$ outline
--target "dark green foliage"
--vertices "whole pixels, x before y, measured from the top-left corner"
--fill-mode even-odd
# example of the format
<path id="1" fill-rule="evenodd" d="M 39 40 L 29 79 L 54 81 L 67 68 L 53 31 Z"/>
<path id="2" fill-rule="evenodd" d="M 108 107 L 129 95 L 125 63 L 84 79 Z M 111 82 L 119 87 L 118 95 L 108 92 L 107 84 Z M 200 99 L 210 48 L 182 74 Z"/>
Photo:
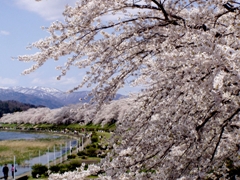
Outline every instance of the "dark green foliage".
<path id="1" fill-rule="evenodd" d="M 87 157 L 86 156 L 82 156 L 82 159 L 87 159 Z"/>
<path id="2" fill-rule="evenodd" d="M 60 171 L 59 170 L 60 174 L 66 173 L 64 172 L 68 172 L 68 165 L 64 164 L 60 164 L 62 165 L 59 165 Z"/>
<path id="3" fill-rule="evenodd" d="M 86 146 L 85 149 L 89 149 L 91 146 L 91 144 L 90 144 Z"/>
<path id="4" fill-rule="evenodd" d="M 72 155 L 68 155 L 67 158 L 70 159 L 75 159 L 76 158 L 76 154 L 70 154 Z"/>
<path id="5" fill-rule="evenodd" d="M 86 152 L 84 151 L 80 151 L 76 154 L 79 156 L 85 156 L 86 154 Z"/>
<path id="6" fill-rule="evenodd" d="M 97 133 L 94 131 L 92 133 L 91 139 L 92 143 L 98 142 L 99 140 Z"/>
<path id="7" fill-rule="evenodd" d="M 49 174 L 47 174 L 48 168 L 44 165 L 40 164 L 36 164 L 32 166 L 32 177 L 35 178 L 36 178 L 38 173 L 39 176 L 43 176 L 41 175 L 46 176 Z"/>
<path id="8" fill-rule="evenodd" d="M 52 172 L 53 173 L 58 173 L 62 174 L 69 171 L 75 171 L 77 167 L 80 167 L 81 166 L 81 162 L 78 160 L 74 160 L 72 161 L 68 164 L 62 164 L 50 167 L 50 169 Z"/>
<path id="9" fill-rule="evenodd" d="M 78 160 L 74 160 L 70 162 L 68 166 L 69 171 L 73 171 L 77 169 L 76 168 L 81 166 L 81 162 Z"/>
<path id="10" fill-rule="evenodd" d="M 86 156 L 93 157 L 97 157 L 97 155 L 98 145 L 94 144 L 90 144 L 86 146 L 84 151 L 81 151 L 76 154 L 79 156 Z"/>
<path id="11" fill-rule="evenodd" d="M 92 142 L 95 143 L 93 142 L 98 142 L 98 137 L 97 136 L 93 136 L 91 139 Z"/>
<path id="12" fill-rule="evenodd" d="M 84 128 L 88 131 L 95 131 L 100 129 L 101 127 L 101 125 L 99 124 L 94 124 L 91 122 L 90 121 L 87 125 L 86 124 Z"/>
<path id="13" fill-rule="evenodd" d="M 94 148 L 97 148 L 99 146 L 96 144 L 92 144 L 93 149 Z"/>
<path id="14" fill-rule="evenodd" d="M 78 153 L 79 155 L 80 156 L 85 155 L 91 157 L 97 157 L 97 155 L 98 145 L 94 144 L 90 144 L 86 146 L 84 151 Z"/>
<path id="15" fill-rule="evenodd" d="M 49 168 L 52 173 L 58 173 L 60 171 L 60 167 L 58 165 L 54 165 Z"/>
<path id="16" fill-rule="evenodd" d="M 86 150 L 87 151 L 87 155 L 90 157 L 96 157 L 97 155 L 97 148 L 91 147 Z"/>
<path id="17" fill-rule="evenodd" d="M 29 104 L 21 103 L 17 101 L 11 100 L 7 100 L 9 101 L 0 101 L 0 116 L 1 118 L 3 114 L 18 112 L 25 111 L 29 109 L 30 108 L 37 108 L 38 106 L 33 105 Z"/>

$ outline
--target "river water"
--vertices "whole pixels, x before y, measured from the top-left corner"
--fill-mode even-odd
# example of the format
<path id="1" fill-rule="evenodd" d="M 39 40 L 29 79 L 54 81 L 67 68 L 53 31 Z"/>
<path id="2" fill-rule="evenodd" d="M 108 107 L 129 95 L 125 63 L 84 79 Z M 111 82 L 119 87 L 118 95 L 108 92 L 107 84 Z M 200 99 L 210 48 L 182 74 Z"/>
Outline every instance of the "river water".
<path id="1" fill-rule="evenodd" d="M 31 171 L 31 167 L 35 164 L 40 164 L 47 165 L 48 167 L 49 162 L 53 161 L 58 158 L 61 158 L 63 154 L 69 152 L 71 146 L 72 147 L 76 147 L 77 145 L 77 141 L 75 140 L 68 140 L 67 142 L 66 140 L 66 145 L 62 147 L 63 148 L 58 151 L 53 152 L 49 152 L 43 155 L 38 156 L 33 158 L 29 157 L 29 158 L 30 159 L 25 161 L 26 166 L 21 166 L 17 164 L 16 165 L 17 172 L 14 174 L 17 176 L 27 172 Z M 15 132 L 0 131 L 0 141 L 4 140 L 8 140 L 27 139 L 32 139 L 51 138 L 56 138 L 60 136 L 46 134 L 38 133 Z M 0 172 L 0 177 L 2 177 L 3 176 L 2 171 L 3 166 L 0 166 L 1 174 Z M 8 164 L 9 170 L 11 170 L 11 164 Z M 11 176 L 11 171 L 9 171 L 9 176 Z M 13 156 L 13 160 L 14 162 L 14 158 Z M 15 157 L 16 159 L 18 158 L 16 157 Z"/>
<path id="2" fill-rule="evenodd" d="M 12 132 L 4 131 L 0 131 L 0 141 L 3 140 L 9 140 L 26 139 L 33 139 L 50 138 L 56 138 L 59 136 L 45 134 L 39 133 L 35 133 L 19 132 Z"/>

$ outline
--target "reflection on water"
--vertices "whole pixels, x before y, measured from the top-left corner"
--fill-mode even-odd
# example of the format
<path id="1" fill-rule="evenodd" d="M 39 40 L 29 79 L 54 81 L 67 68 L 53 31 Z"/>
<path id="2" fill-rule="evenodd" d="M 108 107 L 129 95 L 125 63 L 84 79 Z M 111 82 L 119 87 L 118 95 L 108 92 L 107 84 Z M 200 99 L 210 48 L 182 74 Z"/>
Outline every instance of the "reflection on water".
<path id="1" fill-rule="evenodd" d="M 0 141 L 3 140 L 9 140 L 26 139 L 33 139 L 50 138 L 55 138 L 59 137 L 59 136 L 47 134 L 39 133 L 35 133 L 19 132 L 12 132 L 4 131 L 0 131 Z"/>

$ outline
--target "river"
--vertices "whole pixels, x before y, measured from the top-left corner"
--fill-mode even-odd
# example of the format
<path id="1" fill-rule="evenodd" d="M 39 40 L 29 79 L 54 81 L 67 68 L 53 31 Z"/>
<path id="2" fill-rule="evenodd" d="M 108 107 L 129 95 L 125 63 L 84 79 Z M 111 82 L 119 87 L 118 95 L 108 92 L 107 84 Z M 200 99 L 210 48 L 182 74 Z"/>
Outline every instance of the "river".
<path id="1" fill-rule="evenodd" d="M 35 133 L 19 132 L 14 132 L 4 131 L 0 131 L 0 141 L 3 140 L 9 140 L 26 139 L 33 139 L 50 138 L 56 138 L 60 136 L 58 136 L 52 135 L 40 133 Z"/>

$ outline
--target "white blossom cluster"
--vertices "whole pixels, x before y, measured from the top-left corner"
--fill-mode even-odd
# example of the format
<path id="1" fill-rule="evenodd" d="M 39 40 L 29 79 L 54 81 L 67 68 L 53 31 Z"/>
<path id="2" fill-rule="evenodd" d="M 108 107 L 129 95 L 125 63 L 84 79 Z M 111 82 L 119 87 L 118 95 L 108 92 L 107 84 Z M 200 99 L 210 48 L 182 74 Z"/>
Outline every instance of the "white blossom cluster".
<path id="1" fill-rule="evenodd" d="M 101 168 L 105 173 L 98 178 L 127 179 L 191 179 L 202 178 L 211 170 L 216 170 L 226 157 L 238 158 L 236 154 L 239 149 L 240 139 L 239 135 L 240 89 L 240 0 L 229 1 L 221 0 L 129 0 L 81 0 L 73 7 L 67 6 L 64 12 L 65 22 L 54 22 L 48 29 L 50 36 L 32 44 L 30 48 L 36 48 L 40 51 L 36 54 L 21 56 L 17 59 L 21 61 L 32 61 L 36 63 L 33 67 L 25 71 L 25 74 L 33 71 L 44 64 L 49 59 L 57 60 L 62 56 L 68 57 L 64 66 L 58 68 L 63 73 L 58 77 L 64 76 L 71 66 L 76 66 L 82 69 L 88 67 L 90 70 L 75 90 L 85 85 L 92 87 L 93 101 L 101 106 L 104 102 L 112 99 L 117 91 L 130 81 L 133 86 L 141 85 L 144 90 L 135 96 L 133 107 L 119 122 L 113 141 L 113 149 L 101 164 Z"/>
<path id="2" fill-rule="evenodd" d="M 49 180 L 65 180 L 69 179 L 74 180 L 82 180 L 87 178 L 88 176 L 96 174 L 100 169 L 100 167 L 93 164 L 89 165 L 89 170 L 84 170 L 84 164 L 85 166 L 84 162 L 80 168 L 77 168 L 77 170 L 73 172 L 65 172 L 65 173 L 61 175 L 57 174 L 52 174 L 49 176 Z"/>
<path id="3" fill-rule="evenodd" d="M 117 100 L 107 104 L 103 105 L 100 110 L 96 112 L 96 105 L 90 105 L 78 104 L 64 107 L 56 109 L 42 108 L 33 108 L 26 110 L 28 111 L 17 112 L 10 114 L 4 114 L 0 119 L 0 123 L 15 123 L 20 124 L 24 123 L 37 124 L 45 123 L 54 124 L 62 124 L 77 123 L 86 124 L 90 123 L 99 124 L 103 125 L 109 123 L 113 120 L 117 121 L 123 118 L 125 113 L 130 109 L 132 100 L 128 98 Z"/>

